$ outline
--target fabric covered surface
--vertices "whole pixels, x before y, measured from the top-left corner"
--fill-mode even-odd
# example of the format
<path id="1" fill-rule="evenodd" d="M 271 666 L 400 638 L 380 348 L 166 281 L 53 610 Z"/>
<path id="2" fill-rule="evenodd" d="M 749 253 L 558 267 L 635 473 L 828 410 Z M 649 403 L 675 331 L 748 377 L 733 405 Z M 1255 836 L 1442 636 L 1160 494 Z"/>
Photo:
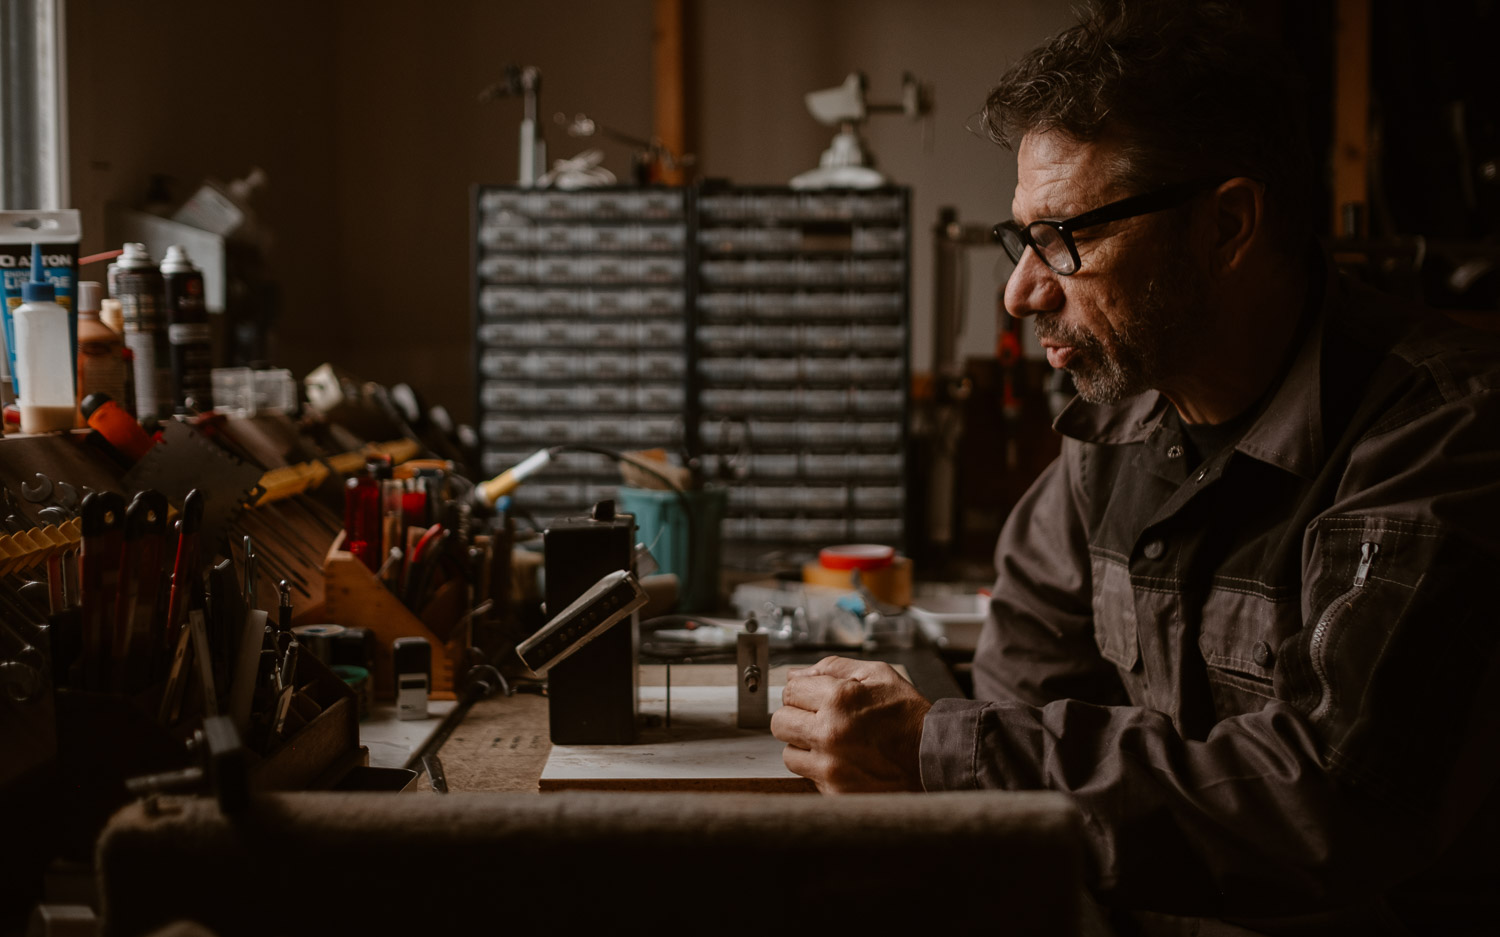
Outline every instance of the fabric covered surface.
<path id="1" fill-rule="evenodd" d="M 733 794 L 580 793 L 539 796 L 517 793 L 430 796 L 311 793 L 271 795 L 256 800 L 247 814 L 229 821 L 208 798 L 161 799 L 155 815 L 141 802 L 115 815 L 99 842 L 98 865 L 106 935 L 143 935 L 176 920 L 196 920 L 219 935 L 438 932 L 467 928 L 650 928 L 659 932 L 742 933 L 826 925 L 847 933 L 863 928 L 1040 935 L 1077 933 L 1082 833 L 1068 799 L 1048 792 L 966 792 L 828 797 Z"/>
<path id="2" fill-rule="evenodd" d="M 456 792 L 504 791 L 537 792 L 539 778 L 551 749 L 548 726 L 547 699 L 538 695 L 518 694 L 511 697 L 497 697 L 477 702 L 443 745 L 439 754 L 450 790 Z M 419 790 L 431 792 L 430 778 L 423 772 L 418 783 Z"/>

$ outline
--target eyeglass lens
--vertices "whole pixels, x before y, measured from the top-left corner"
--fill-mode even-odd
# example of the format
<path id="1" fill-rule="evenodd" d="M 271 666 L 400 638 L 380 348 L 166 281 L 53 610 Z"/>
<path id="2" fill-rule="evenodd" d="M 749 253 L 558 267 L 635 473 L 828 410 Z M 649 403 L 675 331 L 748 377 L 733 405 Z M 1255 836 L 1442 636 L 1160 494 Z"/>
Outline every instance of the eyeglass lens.
<path id="1" fill-rule="evenodd" d="M 1035 222 L 1022 232 L 1012 222 L 997 226 L 996 233 L 1003 247 L 1013 264 L 1019 264 L 1022 256 L 1029 243 L 1048 267 L 1065 275 L 1072 272 L 1076 266 L 1063 234 L 1050 225 L 1040 222 Z"/>
<path id="2" fill-rule="evenodd" d="M 1038 223 L 1033 223 L 1027 231 L 1036 250 L 1047 265 L 1054 270 L 1064 274 L 1071 273 L 1075 266 L 1071 253 L 1062 233 L 1050 225 Z"/>

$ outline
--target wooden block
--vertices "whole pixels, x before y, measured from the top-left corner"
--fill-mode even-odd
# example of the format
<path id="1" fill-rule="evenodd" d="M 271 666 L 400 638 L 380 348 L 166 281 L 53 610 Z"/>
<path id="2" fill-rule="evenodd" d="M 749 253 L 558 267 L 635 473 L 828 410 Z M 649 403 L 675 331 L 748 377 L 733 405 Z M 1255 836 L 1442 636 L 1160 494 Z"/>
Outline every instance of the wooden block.
<path id="1" fill-rule="evenodd" d="M 667 687 L 663 685 L 640 687 L 640 711 L 643 716 L 658 716 L 663 724 L 642 729 L 636 745 L 553 746 L 540 780 L 541 792 L 565 790 L 675 790 L 803 793 L 814 790 L 812 783 L 788 770 L 781 759 L 784 745 L 765 729 L 739 729 L 735 723 L 737 699 L 732 665 L 672 667 L 671 724 L 666 726 Z M 770 703 L 772 711 L 779 707 L 785 667 L 771 671 Z"/>
<path id="2" fill-rule="evenodd" d="M 445 642 L 383 585 L 367 567 L 350 553 L 342 549 L 342 533 L 333 543 L 324 562 L 324 597 L 329 621 L 348 627 L 366 628 L 377 635 L 374 676 L 376 697 L 383 700 L 395 699 L 392 645 L 397 637 L 423 637 L 431 644 L 433 670 L 430 697 L 441 700 L 454 699 L 454 685 L 469 643 L 470 626 L 467 621 L 450 631 Z"/>

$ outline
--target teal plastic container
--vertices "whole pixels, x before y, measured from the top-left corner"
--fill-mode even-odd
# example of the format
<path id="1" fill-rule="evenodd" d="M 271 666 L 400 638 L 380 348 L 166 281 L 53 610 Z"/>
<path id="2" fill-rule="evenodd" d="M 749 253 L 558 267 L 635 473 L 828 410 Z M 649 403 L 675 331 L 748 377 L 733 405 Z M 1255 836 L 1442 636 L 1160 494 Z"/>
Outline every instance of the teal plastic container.
<path id="1" fill-rule="evenodd" d="M 687 612 L 716 611 L 720 606 L 720 585 L 721 525 L 727 505 L 727 489 L 714 487 L 682 492 L 620 486 L 617 491 L 619 510 L 634 515 L 638 531 L 638 541 L 646 545 L 657 561 L 661 572 L 676 574 L 681 584 L 678 609 Z"/>

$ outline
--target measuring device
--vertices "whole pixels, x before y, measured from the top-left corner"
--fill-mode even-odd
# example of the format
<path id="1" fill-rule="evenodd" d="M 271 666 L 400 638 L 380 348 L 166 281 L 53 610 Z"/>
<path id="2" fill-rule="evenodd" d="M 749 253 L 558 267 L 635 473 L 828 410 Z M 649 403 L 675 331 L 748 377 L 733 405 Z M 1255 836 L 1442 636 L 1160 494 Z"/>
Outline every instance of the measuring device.
<path id="1" fill-rule="evenodd" d="M 634 576 L 626 570 L 617 570 L 604 576 L 517 648 L 517 654 L 530 670 L 540 676 L 646 603 L 647 597 Z"/>

